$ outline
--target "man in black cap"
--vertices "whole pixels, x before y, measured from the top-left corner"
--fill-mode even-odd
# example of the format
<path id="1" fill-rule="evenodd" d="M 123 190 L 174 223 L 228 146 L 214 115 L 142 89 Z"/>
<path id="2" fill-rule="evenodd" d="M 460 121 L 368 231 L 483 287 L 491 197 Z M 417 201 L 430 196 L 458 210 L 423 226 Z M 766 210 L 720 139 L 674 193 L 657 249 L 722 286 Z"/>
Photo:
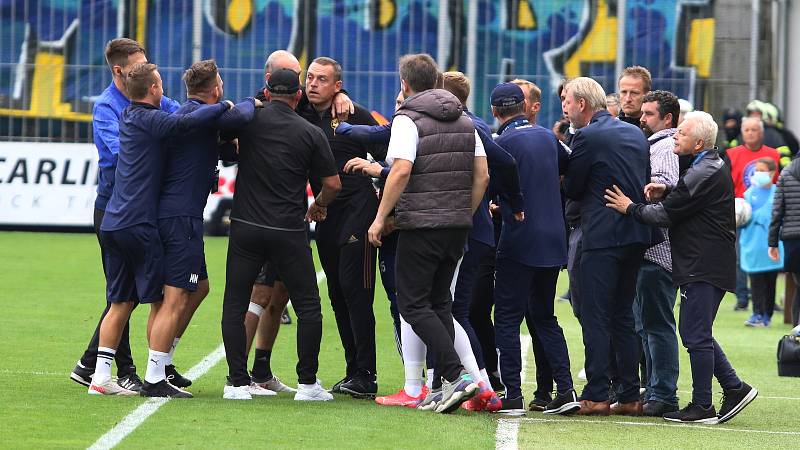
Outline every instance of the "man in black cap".
<path id="1" fill-rule="evenodd" d="M 250 123 L 235 133 L 239 140 L 239 168 L 232 211 L 223 306 L 222 329 L 229 371 L 229 382 L 223 397 L 227 399 L 250 399 L 250 377 L 247 370 L 246 334 L 244 324 L 253 283 L 264 263 L 269 262 L 286 285 L 297 316 L 298 389 L 294 400 L 322 401 L 334 398 L 317 381 L 318 357 L 322 331 L 322 317 L 314 267 L 304 221 L 325 219 L 328 206 L 342 188 L 327 140 L 320 130 L 298 116 L 294 111 L 301 96 L 298 72 L 282 68 L 272 73 L 264 93 L 269 102 L 257 112 Z M 322 187 L 314 202 L 305 210 L 306 188 L 309 177 L 320 178 Z"/>

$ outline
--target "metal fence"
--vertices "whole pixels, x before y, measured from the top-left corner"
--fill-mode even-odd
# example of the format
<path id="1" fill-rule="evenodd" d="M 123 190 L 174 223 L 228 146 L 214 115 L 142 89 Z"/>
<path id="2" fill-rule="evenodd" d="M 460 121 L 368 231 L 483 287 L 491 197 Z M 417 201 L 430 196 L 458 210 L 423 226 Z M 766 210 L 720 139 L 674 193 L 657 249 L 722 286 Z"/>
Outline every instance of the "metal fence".
<path id="1" fill-rule="evenodd" d="M 214 58 L 221 65 L 227 97 L 236 98 L 254 94 L 262 86 L 265 55 L 276 49 L 288 48 L 306 65 L 314 56 L 331 56 L 344 66 L 344 86 L 355 100 L 389 118 L 399 84 L 396 66 L 400 54 L 425 51 L 435 57 L 443 69 L 464 71 L 474 83 L 469 107 L 480 116 L 489 119 L 488 95 L 497 82 L 516 77 L 531 80 L 543 88 L 543 109 L 539 122 L 550 125 L 561 113 L 553 88 L 563 77 L 594 76 L 608 91 L 613 91 L 620 66 L 636 64 L 648 67 L 654 76 L 654 88 L 669 90 L 700 105 L 709 102 L 715 34 L 714 0 L 342 0 L 328 1 L 306 0 L 90 0 L 0 0 L 0 139 L 75 142 L 91 141 L 91 113 L 93 100 L 111 81 L 103 56 L 105 42 L 120 35 L 137 39 L 146 47 L 149 59 L 159 65 L 167 95 L 180 100 L 185 97 L 180 74 L 196 59 Z"/>

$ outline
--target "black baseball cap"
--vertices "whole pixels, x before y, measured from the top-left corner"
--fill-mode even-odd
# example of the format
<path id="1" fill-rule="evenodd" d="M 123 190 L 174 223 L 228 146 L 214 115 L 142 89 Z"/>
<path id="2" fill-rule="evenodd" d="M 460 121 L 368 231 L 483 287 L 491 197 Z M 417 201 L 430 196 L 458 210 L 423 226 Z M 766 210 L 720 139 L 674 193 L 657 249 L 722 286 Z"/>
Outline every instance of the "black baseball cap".
<path id="1" fill-rule="evenodd" d="M 299 74 L 291 69 L 281 69 L 271 72 L 266 87 L 269 92 L 280 95 L 289 95 L 294 94 L 300 90 Z"/>
<path id="2" fill-rule="evenodd" d="M 513 83 L 508 82 L 504 83 L 501 83 L 496 86 L 491 93 L 491 105 L 496 106 L 512 106 L 520 103 L 525 100 L 524 94 L 521 88 Z"/>

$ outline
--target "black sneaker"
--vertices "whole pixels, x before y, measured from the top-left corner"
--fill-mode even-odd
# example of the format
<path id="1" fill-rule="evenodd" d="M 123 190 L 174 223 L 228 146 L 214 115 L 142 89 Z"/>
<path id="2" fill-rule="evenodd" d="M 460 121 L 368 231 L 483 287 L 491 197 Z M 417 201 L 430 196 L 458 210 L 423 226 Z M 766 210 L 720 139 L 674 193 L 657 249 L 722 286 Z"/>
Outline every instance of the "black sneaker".
<path id="1" fill-rule="evenodd" d="M 505 392 L 505 387 L 502 383 L 500 378 L 497 376 L 493 374 L 489 374 L 488 376 L 489 378 L 490 384 L 493 390 L 498 394 Z"/>
<path id="2" fill-rule="evenodd" d="M 507 398 L 504 396 L 500 398 L 501 402 L 501 407 L 497 412 L 501 414 L 513 416 L 522 416 L 526 414 L 524 404 L 524 400 L 522 396 L 511 399 Z"/>
<path id="3" fill-rule="evenodd" d="M 549 395 L 545 396 L 541 396 L 535 395 L 533 400 L 528 405 L 530 411 L 540 411 L 538 412 L 544 411 L 547 406 L 552 402 L 552 397 Z"/>
<path id="4" fill-rule="evenodd" d="M 281 315 L 281 324 L 286 325 L 292 324 L 292 319 L 288 311 L 288 308 L 285 308 Z"/>
<path id="5" fill-rule="evenodd" d="M 747 311 L 748 309 L 748 304 L 746 301 L 745 303 L 737 302 L 737 303 L 734 308 L 734 311 Z"/>
<path id="6" fill-rule="evenodd" d="M 542 412 L 545 414 L 558 414 L 567 415 L 578 411 L 581 406 L 577 395 L 574 390 L 570 390 L 564 393 L 557 393 L 556 398 L 546 406 L 546 407 Z"/>
<path id="7" fill-rule="evenodd" d="M 170 364 L 165 366 L 165 372 L 167 381 L 174 386 L 180 388 L 184 388 L 188 387 L 192 385 L 192 381 L 186 378 L 179 373 L 177 371 L 174 365 Z"/>
<path id="8" fill-rule="evenodd" d="M 366 399 L 374 399 L 377 392 L 376 376 L 368 371 L 365 370 L 360 372 L 347 381 L 342 383 L 339 387 L 340 392 L 350 394 L 353 398 Z"/>
<path id="9" fill-rule="evenodd" d="M 329 391 L 331 393 L 343 393 L 342 389 L 341 391 L 341 386 L 352 378 L 351 376 L 346 376 L 333 385 Z"/>
<path id="10" fill-rule="evenodd" d="M 663 402 L 655 400 L 651 400 L 643 404 L 642 411 L 642 415 L 650 417 L 662 417 L 666 414 L 676 412 L 678 411 L 678 406 L 673 404 Z"/>
<path id="11" fill-rule="evenodd" d="M 180 389 L 174 386 L 165 379 L 155 383 L 144 382 L 140 391 L 140 395 L 144 397 L 158 397 L 181 398 L 193 398 L 192 394 L 186 391 Z"/>
<path id="12" fill-rule="evenodd" d="M 714 406 L 712 405 L 707 408 L 690 403 L 687 406 L 680 410 L 664 414 L 663 418 L 668 421 L 686 423 L 701 423 L 714 424 L 718 423 L 718 420 Z"/>
<path id="13" fill-rule="evenodd" d="M 718 417 L 718 423 L 723 423 L 731 419 L 740 412 L 757 397 L 758 391 L 743 381 L 741 387 L 737 389 L 732 389 L 723 391 L 723 396 Z"/>
<path id="14" fill-rule="evenodd" d="M 132 372 L 120 378 L 119 377 L 117 382 L 119 386 L 129 390 L 137 392 L 141 392 L 143 382 L 135 372 Z"/>
<path id="15" fill-rule="evenodd" d="M 94 368 L 89 368 L 82 366 L 79 361 L 76 365 L 70 375 L 70 379 L 80 384 L 88 387 L 91 384 L 94 371 Z"/>

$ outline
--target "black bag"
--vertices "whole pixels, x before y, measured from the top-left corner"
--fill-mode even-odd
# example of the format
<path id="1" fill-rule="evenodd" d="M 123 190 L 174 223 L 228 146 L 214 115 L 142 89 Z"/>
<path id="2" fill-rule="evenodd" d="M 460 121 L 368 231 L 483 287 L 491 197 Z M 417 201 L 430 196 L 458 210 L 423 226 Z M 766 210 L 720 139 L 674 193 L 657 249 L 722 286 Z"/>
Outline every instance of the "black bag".
<path id="1" fill-rule="evenodd" d="M 780 339 L 777 352 L 778 368 L 778 372 L 779 376 L 785 376 L 800 377 L 800 336 L 790 335 L 786 335 Z"/>

